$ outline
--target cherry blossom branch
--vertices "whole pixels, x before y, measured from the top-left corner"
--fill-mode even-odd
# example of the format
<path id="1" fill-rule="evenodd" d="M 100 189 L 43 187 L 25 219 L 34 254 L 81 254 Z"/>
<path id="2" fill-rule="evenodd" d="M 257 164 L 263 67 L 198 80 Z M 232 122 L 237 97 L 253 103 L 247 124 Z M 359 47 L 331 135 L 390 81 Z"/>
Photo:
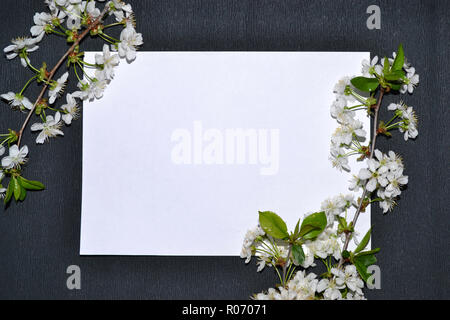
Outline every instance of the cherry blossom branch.
<path id="1" fill-rule="evenodd" d="M 50 72 L 46 80 L 47 80 L 38 97 L 33 105 L 32 109 L 29 112 L 21 128 L 17 133 L 18 139 L 17 146 L 20 147 L 21 142 L 24 131 L 30 120 L 39 102 L 40 102 L 49 86 L 50 82 L 53 78 L 58 69 L 71 53 L 73 53 L 75 49 L 79 44 L 85 37 L 92 30 L 101 22 L 106 13 L 110 10 L 110 6 L 105 6 L 104 10 L 103 10 L 98 18 L 89 25 L 73 44 L 60 59 L 54 67 Z"/>
<path id="2" fill-rule="evenodd" d="M 374 155 L 375 147 L 378 134 L 378 124 L 379 110 L 384 96 L 385 90 L 382 86 L 380 92 L 377 103 L 374 108 L 373 132 L 373 137 L 372 137 L 370 153 L 369 159 L 372 159 Z M 364 187 L 361 199 L 358 207 L 352 222 L 352 227 L 354 228 L 361 212 L 364 204 L 364 200 L 367 194 L 367 188 L 368 180 Z M 352 232 L 345 233 L 345 241 L 343 247 L 342 252 L 347 251 Z M 339 262 L 338 268 L 342 267 L 344 262 L 344 258 L 342 256 Z"/>
<path id="3" fill-rule="evenodd" d="M 380 61 L 377 55 L 371 60 L 362 60 L 362 76 L 341 78 L 332 89 L 336 95 L 336 99 L 331 106 L 330 115 L 340 125 L 332 135 L 329 159 L 334 167 L 340 171 L 351 171 L 348 161 L 350 156 L 361 155 L 360 160 L 367 159 L 366 166 L 360 169 L 358 175 L 353 175 L 349 189 L 355 192 L 362 187 L 362 194 L 358 200 L 352 222 L 347 222 L 347 211 L 354 203 L 354 194 L 340 195 L 327 199 L 321 203 L 321 211 L 306 216 L 298 221 L 294 231 L 289 234 L 285 221 L 273 211 L 259 212 L 259 225 L 246 233 L 240 257 L 245 259 L 247 264 L 253 255 L 258 258 L 258 272 L 262 270 L 266 264 L 283 267 L 283 278 L 286 278 L 286 266 L 292 253 L 293 264 L 300 266 L 305 270 L 298 271 L 293 278 L 291 271 L 287 271 L 289 284 L 282 280 L 280 273 L 276 270 L 283 284 L 254 295 L 254 299 L 263 300 L 360 300 L 365 299 L 363 289 L 365 283 L 373 285 L 369 269 L 377 260 L 375 255 L 380 249 L 366 250 L 371 234 L 370 228 L 352 253 L 348 251 L 349 241 L 355 233 L 355 227 L 360 215 L 370 203 L 378 202 L 384 213 L 392 209 L 401 193 L 401 189 L 408 183 L 408 176 L 403 174 L 404 166 L 400 156 L 391 151 L 386 154 L 375 148 L 378 135 L 391 136 L 390 130 L 397 129 L 401 132 L 405 141 L 416 138 L 418 134 L 418 120 L 413 108 L 402 102 L 388 104 L 387 110 L 395 112 L 394 117 L 387 122 L 379 120 L 381 106 L 385 95 L 392 91 L 402 94 L 412 94 L 419 82 L 419 76 L 407 61 L 401 43 L 392 58 L 385 57 Z M 373 131 L 368 146 L 362 145 L 359 139 L 366 138 L 367 134 L 361 121 L 355 117 L 358 110 L 366 110 L 373 124 Z M 325 265 L 328 271 L 318 276 L 314 272 L 306 273 L 306 269 L 315 266 L 315 261 L 319 257 Z M 269 242 L 274 248 L 273 253 L 263 251 Z M 271 238 L 280 239 L 279 243 L 273 244 Z M 284 260 L 284 251 L 288 251 L 288 260 Z M 370 98 L 360 93 L 370 93 Z M 342 246 L 340 236 L 344 237 Z M 374 93 L 379 90 L 378 98 Z M 283 251 L 283 259 L 279 258 Z M 392 124 L 396 118 L 398 122 Z"/>

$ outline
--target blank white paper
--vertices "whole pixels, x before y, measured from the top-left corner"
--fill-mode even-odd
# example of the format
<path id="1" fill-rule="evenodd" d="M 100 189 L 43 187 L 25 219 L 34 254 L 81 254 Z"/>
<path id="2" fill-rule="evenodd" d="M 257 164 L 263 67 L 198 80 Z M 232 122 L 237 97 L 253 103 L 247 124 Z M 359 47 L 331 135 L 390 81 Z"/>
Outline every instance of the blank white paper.
<path id="1" fill-rule="evenodd" d="M 348 193 L 350 174 L 333 169 L 328 159 L 330 138 L 338 123 L 330 117 L 330 106 L 334 99 L 333 86 L 341 77 L 359 74 L 362 60 L 369 59 L 368 52 L 140 52 L 132 65 L 122 61 L 102 100 L 83 103 L 83 181 L 80 255 L 194 255 L 239 256 L 245 232 L 258 223 L 258 211 L 274 211 L 284 218 L 291 230 L 305 214 L 319 211 L 321 202 L 340 193 Z M 356 230 L 362 235 L 370 228 L 370 209 L 359 218 Z M 361 114 L 365 131 L 370 132 L 369 119 Z M 357 173 L 362 164 L 351 161 L 352 173 Z M 86 55 L 86 61 L 94 61 L 94 52 Z"/>

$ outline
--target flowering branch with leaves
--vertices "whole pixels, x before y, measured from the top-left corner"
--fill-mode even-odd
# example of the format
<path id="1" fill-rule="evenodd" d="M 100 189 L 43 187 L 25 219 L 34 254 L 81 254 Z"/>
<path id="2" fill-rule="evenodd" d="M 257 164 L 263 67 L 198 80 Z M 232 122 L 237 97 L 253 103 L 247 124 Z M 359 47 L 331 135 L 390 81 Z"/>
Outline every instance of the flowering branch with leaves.
<path id="1" fill-rule="evenodd" d="M 10 104 L 11 108 L 28 114 L 19 130 L 9 129 L 7 133 L 0 134 L 0 156 L 4 155 L 8 146 L 10 154 L 2 158 L 0 173 L 0 196 L 7 205 L 13 198 L 17 201 L 24 201 L 28 191 L 43 190 L 44 186 L 41 182 L 29 180 L 23 177 L 23 170 L 28 158 L 29 148 L 21 145 L 24 133 L 33 116 L 41 120 L 31 125 L 31 131 L 38 132 L 36 143 L 43 144 L 51 138 L 64 135 L 62 129 L 64 125 L 68 126 L 80 116 L 79 101 L 100 99 L 107 86 L 114 77 L 114 68 L 119 65 L 121 58 L 130 63 L 136 59 L 136 51 L 143 42 L 142 34 L 136 32 L 134 15 L 131 5 L 119 0 L 106 1 L 102 10 L 96 7 L 98 3 L 106 0 L 44 0 L 49 11 L 34 14 L 34 25 L 30 30 L 32 36 L 13 39 L 12 44 L 3 49 L 8 60 L 19 58 L 22 66 L 30 70 L 32 75 L 19 92 L 10 92 L 0 95 L 3 100 Z M 55 35 L 63 38 L 70 46 L 50 71 L 45 62 L 38 65 L 32 63 L 29 55 L 39 49 L 38 44 L 48 35 Z M 102 54 L 96 56 L 93 62 L 84 61 L 84 53 L 80 48 L 81 43 L 88 36 L 101 39 L 105 42 Z M 65 101 L 58 106 L 57 102 L 62 97 L 69 78 L 69 72 L 73 72 L 78 81 L 78 91 L 66 94 Z M 33 81 L 43 86 L 34 104 L 25 96 L 25 91 Z M 109 34 L 108 30 L 114 27 L 123 27 L 118 40 Z M 56 74 L 63 65 L 66 70 L 55 80 Z M 7 187 L 3 187 L 2 180 L 9 178 Z M 104 24 L 108 18 L 114 19 L 110 24 Z M 94 69 L 94 75 L 86 69 Z"/>
<path id="2" fill-rule="evenodd" d="M 332 166 L 341 171 L 351 172 L 349 157 L 354 156 L 365 163 L 365 167 L 351 177 L 349 189 L 354 192 L 361 191 L 361 195 L 356 199 L 354 194 L 340 195 L 325 200 L 322 204 L 319 212 L 307 215 L 296 224 L 294 231 L 290 232 L 282 218 L 273 212 L 259 212 L 259 225 L 254 229 L 247 232 L 241 254 L 247 264 L 254 255 L 258 260 L 258 273 L 266 266 L 273 267 L 278 276 L 279 284 L 265 292 L 254 295 L 254 299 L 297 300 L 315 300 L 319 299 L 336 300 L 365 300 L 363 290 L 365 283 L 371 285 L 371 275 L 367 269 L 377 262 L 375 255 L 380 249 L 366 250 L 371 236 L 371 229 L 358 241 L 355 227 L 360 216 L 370 204 L 378 202 L 384 213 L 392 210 L 396 203 L 403 187 L 408 183 L 408 176 L 404 176 L 404 165 L 401 157 L 392 151 L 385 153 L 375 148 L 378 136 L 391 136 L 391 130 L 399 130 L 403 135 L 405 141 L 416 138 L 418 134 L 418 122 L 413 108 L 402 102 L 389 104 L 386 109 L 393 112 L 392 119 L 379 121 L 383 98 L 390 93 L 412 94 L 419 81 L 419 76 L 405 58 L 402 44 L 391 58 L 384 57 L 380 62 L 378 57 L 362 62 L 362 76 L 342 78 L 334 88 L 336 98 L 331 107 L 331 116 L 338 122 L 339 126 L 331 137 L 330 159 Z M 363 128 L 363 123 L 355 118 L 357 112 L 363 112 L 372 119 L 373 132 L 369 143 L 365 144 L 367 132 Z M 311 272 L 307 274 L 306 269 L 313 267 L 319 258 L 328 270 L 319 276 Z M 357 247 L 354 251 L 349 250 L 349 244 L 352 239 Z M 353 219 L 347 219 L 352 209 L 354 212 Z"/>

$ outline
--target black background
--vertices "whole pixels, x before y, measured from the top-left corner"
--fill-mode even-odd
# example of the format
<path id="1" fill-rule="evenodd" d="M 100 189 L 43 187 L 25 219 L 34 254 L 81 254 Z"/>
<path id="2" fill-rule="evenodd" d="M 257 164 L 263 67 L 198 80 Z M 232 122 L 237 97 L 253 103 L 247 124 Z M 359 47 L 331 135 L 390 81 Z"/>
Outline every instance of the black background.
<path id="1" fill-rule="evenodd" d="M 420 134 L 416 141 L 405 143 L 399 133 L 389 140 L 381 138 L 378 147 L 386 152 L 390 148 L 403 155 L 410 181 L 398 207 L 390 214 L 383 216 L 377 205 L 372 208 L 373 245 L 382 249 L 377 258 L 382 274 L 382 290 L 367 291 L 368 299 L 414 299 L 449 298 L 449 236 L 448 195 L 450 147 L 447 127 L 449 123 L 448 108 L 449 31 L 450 1 L 372 1 L 194 0 L 130 0 L 136 13 L 138 31 L 143 33 L 145 43 L 141 49 L 151 51 L 169 50 L 298 51 L 369 51 L 373 54 L 390 55 L 402 41 L 407 56 L 421 76 L 421 84 L 414 94 L 405 98 L 406 102 L 416 108 L 420 122 Z M 0 211 L 0 298 L 102 299 L 106 298 L 141 299 L 247 299 L 251 293 L 262 291 L 276 283 L 276 277 L 271 269 L 258 274 L 254 262 L 247 266 L 237 257 L 79 257 L 81 186 L 82 121 L 78 121 L 65 130 L 64 138 L 53 139 L 49 144 L 37 147 L 34 143 L 35 135 L 27 131 L 23 140 L 30 148 L 30 160 L 25 172 L 25 177 L 41 180 L 48 188 L 43 192 L 30 194 L 25 202 Z M 6 47 L 14 36 L 28 35 L 34 13 L 44 11 L 43 1 L 2 0 L 0 46 Z M 0 92 L 19 91 L 30 74 L 16 59 L 10 63 L 4 57 L 0 61 Z M 42 41 L 40 50 L 30 57 L 36 64 L 44 59 L 51 67 L 66 49 L 64 41 L 53 36 Z M 26 115 L 9 111 L 9 106 L 1 103 L 0 130 L 18 129 Z M 81 266 L 82 290 L 70 291 L 66 288 L 66 268 L 73 264 Z M 366 8 L 372 4 L 380 5 L 382 13 L 381 30 L 368 30 L 366 26 Z M 83 48 L 98 51 L 102 45 L 98 41 L 88 39 Z M 32 100 L 38 94 L 38 87 L 33 85 L 26 95 Z M 123 124 L 124 134 L 132 134 L 132 125 Z"/>

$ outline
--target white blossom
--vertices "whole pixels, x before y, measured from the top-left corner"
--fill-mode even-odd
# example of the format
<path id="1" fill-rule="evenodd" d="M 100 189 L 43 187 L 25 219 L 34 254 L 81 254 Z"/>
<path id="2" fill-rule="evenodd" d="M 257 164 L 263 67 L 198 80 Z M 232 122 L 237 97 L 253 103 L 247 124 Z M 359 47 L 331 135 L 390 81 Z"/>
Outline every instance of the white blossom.
<path id="1" fill-rule="evenodd" d="M 138 47 L 143 44 L 143 39 L 142 34 L 136 32 L 136 31 L 131 25 L 127 25 L 127 27 L 121 32 L 120 39 L 121 42 L 119 43 L 118 50 L 119 56 L 126 59 L 129 63 L 136 59 L 136 51 Z"/>
<path id="2" fill-rule="evenodd" d="M 338 239 L 338 235 L 336 234 L 336 230 L 331 227 L 327 227 L 314 241 L 306 241 L 305 246 L 316 256 L 323 259 L 327 258 L 329 256 L 333 256 L 337 260 L 341 259 L 341 248 Z"/>
<path id="3" fill-rule="evenodd" d="M 294 277 L 288 282 L 286 288 L 280 286 L 278 289 L 270 288 L 267 293 L 260 293 L 255 295 L 254 298 L 256 300 L 314 300 L 317 289 L 318 282 L 317 275 L 313 273 L 306 275 L 305 271 L 298 271 Z"/>
<path id="4" fill-rule="evenodd" d="M 341 79 L 335 84 L 333 91 L 336 95 L 341 96 L 347 95 L 346 94 L 346 90 L 351 84 L 351 78 L 349 77 L 345 77 Z"/>
<path id="5" fill-rule="evenodd" d="M 345 301 L 346 300 L 366 300 L 366 298 L 362 295 L 357 294 L 347 293 Z"/>
<path id="6" fill-rule="evenodd" d="M 18 167 L 26 162 L 26 157 L 28 154 L 28 148 L 27 146 L 23 146 L 23 147 L 19 149 L 17 145 L 14 145 L 9 148 L 9 155 L 3 158 L 1 163 L 4 169 L 10 169 Z"/>
<path id="7" fill-rule="evenodd" d="M 64 17 L 66 16 L 64 12 L 57 9 L 56 9 L 49 13 L 47 12 L 35 13 L 33 20 L 35 25 L 31 27 L 30 31 L 33 36 L 39 36 L 44 33 L 48 29 L 53 27 L 53 20 L 56 19 L 60 22 L 58 23 L 63 23 L 64 21 Z"/>
<path id="8" fill-rule="evenodd" d="M 331 107 L 331 111 L 330 112 L 332 117 L 338 121 L 338 123 L 345 125 L 352 123 L 354 121 L 355 113 L 355 112 L 348 109 L 347 106 L 347 101 L 342 97 L 338 97 L 333 103 Z"/>
<path id="9" fill-rule="evenodd" d="M 346 202 L 344 197 L 342 196 L 337 196 L 335 197 L 326 199 L 326 200 L 322 202 L 321 206 L 321 210 L 324 211 L 327 216 L 330 215 L 339 215 L 344 212 L 346 207 L 347 207 L 347 202 Z"/>
<path id="10" fill-rule="evenodd" d="M 0 97 L 7 101 L 13 108 L 18 108 L 22 110 L 25 109 L 31 110 L 33 106 L 33 104 L 29 101 L 30 100 L 19 93 L 8 92 L 8 93 L 0 95 Z"/>
<path id="11" fill-rule="evenodd" d="M 245 263 L 249 263 L 251 259 L 253 252 L 252 248 L 254 245 L 255 240 L 259 237 L 264 235 L 265 233 L 262 228 L 258 225 L 257 227 L 251 230 L 248 230 L 245 236 L 240 256 L 242 258 L 246 258 Z"/>
<path id="12" fill-rule="evenodd" d="M 367 160 L 368 168 L 361 169 L 358 175 L 359 183 L 366 183 L 366 189 L 370 192 L 377 190 L 377 195 L 381 200 L 379 203 L 384 213 L 392 210 L 396 203 L 395 198 L 401 194 L 401 187 L 408 183 L 408 177 L 403 175 L 403 163 L 401 157 L 390 151 L 387 155 L 378 150 L 374 150 L 375 158 Z"/>
<path id="13" fill-rule="evenodd" d="M 402 113 L 403 116 L 404 124 L 399 126 L 399 131 L 403 133 L 404 133 L 404 139 L 406 142 L 409 138 L 414 139 L 418 136 L 418 131 L 417 129 L 418 121 L 414 111 L 413 111 L 412 107 L 408 107 L 408 109 Z"/>
<path id="14" fill-rule="evenodd" d="M 364 287 L 364 283 L 360 277 L 359 276 L 356 267 L 353 265 L 347 265 L 343 271 L 341 270 L 335 269 L 336 279 L 336 284 L 340 286 L 344 286 L 344 285 L 353 292 L 359 295 L 363 295 L 362 288 Z"/>
<path id="15" fill-rule="evenodd" d="M 418 86 L 419 82 L 419 75 L 415 73 L 415 69 L 416 68 L 412 67 L 407 70 L 406 77 L 404 80 L 404 83 L 401 88 L 399 92 L 403 94 L 407 92 L 411 94 L 413 93 L 414 89 Z"/>
<path id="16" fill-rule="evenodd" d="M 391 211 L 396 204 L 396 202 L 394 198 L 392 198 L 386 197 L 386 196 L 383 190 L 378 190 L 378 196 L 383 199 L 383 200 L 379 202 L 380 207 L 383 211 L 383 213 L 388 213 L 386 212 Z"/>
<path id="17" fill-rule="evenodd" d="M 382 70 L 383 72 L 382 66 L 378 64 L 379 59 L 376 55 L 371 61 L 369 61 L 365 59 L 362 61 L 362 75 L 366 77 L 375 77 L 375 73 L 376 73 L 381 76 Z"/>
<path id="18" fill-rule="evenodd" d="M 112 80 L 114 77 L 114 68 L 119 65 L 120 61 L 119 55 L 115 54 L 111 54 L 108 44 L 107 46 L 106 43 L 103 47 L 103 53 L 101 54 L 96 54 L 95 58 L 96 62 L 96 64 L 101 66 L 103 68 L 99 70 L 99 73 L 103 73 L 103 77 L 107 80 Z M 102 76 L 97 73 L 97 77 L 102 77 Z"/>
<path id="19" fill-rule="evenodd" d="M 340 171 L 344 170 L 346 171 L 350 171 L 351 169 L 348 163 L 348 157 L 346 153 L 345 149 L 338 147 L 340 146 L 332 145 L 330 152 L 330 155 L 329 160 L 331 161 L 333 168 L 335 168 L 339 170 Z"/>
<path id="20" fill-rule="evenodd" d="M 95 99 L 99 99 L 103 97 L 104 90 L 106 89 L 108 82 L 104 77 L 103 73 L 99 73 L 96 78 L 93 78 L 91 82 L 82 81 L 77 84 L 81 91 L 77 91 L 72 94 L 73 97 L 79 98 L 83 100 L 89 100 L 91 101 Z"/>
<path id="21" fill-rule="evenodd" d="M 130 4 L 126 4 L 122 1 L 120 0 L 113 0 L 106 4 L 110 6 L 114 9 L 108 14 L 114 14 L 116 19 L 116 21 L 121 22 L 125 20 L 123 19 L 128 19 L 132 17 L 132 12 L 133 14 L 132 8 Z"/>
<path id="22" fill-rule="evenodd" d="M 88 1 L 86 6 L 86 1 L 83 1 L 82 6 L 84 8 L 86 8 L 85 13 L 89 15 L 91 17 L 95 19 L 100 16 L 101 12 L 100 9 L 96 8 L 96 4 L 95 1 Z"/>
<path id="23" fill-rule="evenodd" d="M 337 300 L 342 298 L 342 294 L 341 294 L 340 290 L 345 288 L 345 286 L 343 285 L 339 285 L 337 284 L 335 279 L 323 279 L 321 280 L 320 280 L 317 286 L 317 290 L 319 293 L 323 292 L 324 299 L 327 300 Z"/>
<path id="24" fill-rule="evenodd" d="M 392 151 L 389 151 L 388 153 L 384 158 L 386 162 L 386 165 L 392 173 L 400 169 L 403 169 L 404 167 L 403 162 L 401 156 L 400 156 L 396 154 Z"/>
<path id="25" fill-rule="evenodd" d="M 352 175 L 351 179 L 350 180 L 349 190 L 356 192 L 358 192 L 360 188 L 363 188 L 364 184 L 363 185 L 364 180 L 362 180 L 356 175 Z"/>
<path id="26" fill-rule="evenodd" d="M 367 132 L 363 128 L 363 124 L 360 120 L 355 120 L 350 123 L 345 125 L 342 125 L 336 129 L 331 138 L 332 142 L 337 145 L 350 145 L 355 136 L 357 140 L 364 140 Z"/>
<path id="27" fill-rule="evenodd" d="M 26 55 L 31 52 L 37 51 L 39 47 L 37 44 L 42 40 L 43 34 L 39 35 L 41 36 L 35 38 L 25 37 L 21 37 L 11 40 L 12 44 L 4 48 L 4 52 L 8 60 L 13 59 L 20 55 L 21 62 L 22 66 L 27 67 L 27 59 Z M 24 52 L 25 56 L 22 54 Z"/>
<path id="28" fill-rule="evenodd" d="M 288 249 L 286 245 L 278 245 L 274 240 L 270 241 L 266 238 L 254 243 L 255 252 L 254 255 L 259 259 L 258 266 L 258 271 L 262 271 L 266 265 L 271 266 L 277 263 L 277 259 L 280 258 L 287 260 L 288 253 Z M 268 254 L 268 247 L 276 248 L 277 256 L 272 253 Z M 261 248 L 263 250 L 257 250 Z"/>
<path id="29" fill-rule="evenodd" d="M 408 106 L 402 102 L 395 104 L 397 103 L 392 103 L 388 106 L 388 110 L 395 111 L 395 114 L 402 119 L 402 123 L 398 125 L 399 131 L 404 134 L 404 139 L 406 142 L 409 138 L 414 139 L 418 136 L 418 120 L 416 115 L 412 107 Z"/>
<path id="30" fill-rule="evenodd" d="M 64 91 L 69 74 L 68 72 L 65 72 L 61 77 L 51 84 L 49 91 L 49 104 L 53 104 L 56 99 Z"/>
<path id="31" fill-rule="evenodd" d="M 64 135 L 64 133 L 60 130 L 61 126 L 61 116 L 60 112 L 57 112 L 54 119 L 52 115 L 46 116 L 46 120 L 42 123 L 36 123 L 31 126 L 31 131 L 41 131 L 36 139 L 36 144 L 43 144 L 49 138 L 55 137 L 58 135 Z"/>
<path id="32" fill-rule="evenodd" d="M 62 120 L 68 125 L 72 124 L 72 120 L 77 119 L 79 115 L 79 112 L 78 105 L 75 99 L 72 95 L 73 94 L 67 94 L 66 98 L 67 102 L 65 105 L 61 106 L 62 111 L 63 109 Z"/>
<path id="33" fill-rule="evenodd" d="M 328 225 L 331 226 L 335 220 L 335 216 L 338 216 L 351 206 L 352 206 L 354 202 L 354 198 L 352 194 L 344 195 L 340 194 L 340 195 L 324 200 L 321 204 L 321 211 L 325 212 L 328 221 Z"/>
<path id="34" fill-rule="evenodd" d="M 65 11 L 67 15 L 67 22 L 66 22 L 68 29 L 72 30 L 75 29 L 79 29 L 81 26 L 81 19 L 82 13 L 85 7 L 83 4 L 81 0 L 66 0 L 68 1 L 61 0 L 61 2 L 65 2 L 64 8 L 65 6 L 66 10 Z"/>
<path id="35" fill-rule="evenodd" d="M 386 178 L 385 172 L 381 173 L 377 170 L 380 168 L 380 163 L 374 159 L 367 160 L 368 168 L 362 168 L 358 174 L 358 178 L 362 180 L 368 180 L 366 185 L 366 189 L 370 192 L 372 192 L 376 189 L 378 184 L 384 187 L 386 186 L 388 182 Z M 380 169 L 383 170 L 385 169 Z"/>
<path id="36" fill-rule="evenodd" d="M 70 0 L 45 0 L 45 2 L 49 7 L 52 10 L 54 10 L 58 8 L 59 7 L 66 7 L 70 2 Z"/>
<path id="37" fill-rule="evenodd" d="M 393 198 L 398 196 L 402 193 L 401 192 L 400 188 L 408 183 L 408 176 L 404 176 L 403 173 L 403 169 L 400 169 L 394 172 L 389 172 L 387 175 L 387 179 L 389 182 L 384 191 L 385 196 L 389 198 Z"/>

